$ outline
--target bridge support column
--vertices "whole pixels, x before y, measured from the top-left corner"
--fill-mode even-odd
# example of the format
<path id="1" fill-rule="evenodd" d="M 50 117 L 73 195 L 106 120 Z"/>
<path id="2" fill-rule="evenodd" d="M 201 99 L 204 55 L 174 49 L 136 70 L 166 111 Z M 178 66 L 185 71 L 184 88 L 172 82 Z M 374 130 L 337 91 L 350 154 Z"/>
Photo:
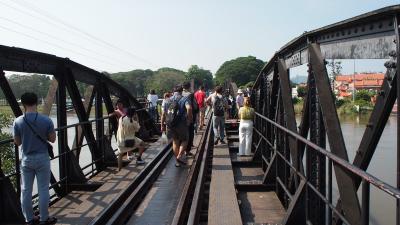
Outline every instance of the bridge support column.
<path id="1" fill-rule="evenodd" d="M 400 97 L 400 77 L 399 73 L 400 69 L 400 14 L 396 14 L 394 17 L 394 26 L 396 38 L 396 69 L 397 79 L 394 80 L 397 84 L 397 116 L 397 168 L 396 172 L 397 177 L 396 186 L 399 190 L 400 186 L 400 113 L 399 115 L 400 109 L 400 103 L 399 105 Z M 400 225 L 400 201 L 398 198 L 396 201 L 396 225 Z"/>
<path id="2" fill-rule="evenodd" d="M 80 167 L 78 159 L 75 156 L 70 150 L 68 143 L 68 139 L 67 130 L 63 129 L 58 131 L 58 145 L 60 158 L 59 159 L 60 177 L 62 190 L 62 194 L 65 195 L 70 191 L 68 185 L 73 185 L 86 183 L 86 179 Z M 66 76 L 60 70 L 60 74 L 55 74 L 58 81 L 57 102 L 57 124 L 58 128 L 67 126 L 66 103 Z M 72 100 L 74 96 L 69 92 Z"/>
<path id="3" fill-rule="evenodd" d="M 309 68 L 308 90 L 308 108 L 303 109 L 308 112 L 309 117 L 310 141 L 311 141 L 324 149 L 326 146 L 326 137 L 325 128 L 323 122 L 320 104 L 320 100 L 318 96 L 318 92 L 315 80 L 315 77 L 311 67 Z M 306 158 L 306 176 L 309 182 L 325 197 L 326 192 L 326 175 L 325 156 L 322 155 L 309 147 L 307 147 Z M 306 195 L 307 200 L 306 203 L 306 212 L 307 210 L 306 218 L 313 224 L 325 224 L 325 203 L 311 188 L 307 186 Z"/>
<path id="4" fill-rule="evenodd" d="M 103 160 L 106 166 L 107 165 L 116 165 L 117 163 L 117 159 L 113 150 L 111 146 L 111 137 L 109 138 L 106 136 L 104 128 L 104 120 L 98 120 L 96 123 L 96 137 L 98 145 L 98 149 L 102 149 Z M 100 81 L 98 81 L 96 85 L 96 118 L 98 119 L 102 117 L 103 117 L 103 98 L 106 99 L 107 93 L 109 99 L 109 93 L 105 90 L 106 88 L 104 84 Z M 106 106 L 111 103 L 106 101 L 108 101 L 108 100 L 104 100 L 105 104 L 106 102 Z M 114 117 L 109 119 L 114 119 L 115 121 Z"/>
<path id="5" fill-rule="evenodd" d="M 344 141 L 342 132 L 336 110 L 332 92 L 329 82 L 328 76 L 319 44 L 314 43 L 309 45 L 308 49 L 312 71 L 314 75 L 321 107 L 323 118 L 327 133 L 331 151 L 333 153 L 345 160 L 348 161 L 348 156 Z M 351 224 L 360 224 L 361 220 L 361 211 L 357 193 L 352 176 L 339 166 L 334 165 L 334 168 L 339 191 L 342 202 L 344 213 Z"/>

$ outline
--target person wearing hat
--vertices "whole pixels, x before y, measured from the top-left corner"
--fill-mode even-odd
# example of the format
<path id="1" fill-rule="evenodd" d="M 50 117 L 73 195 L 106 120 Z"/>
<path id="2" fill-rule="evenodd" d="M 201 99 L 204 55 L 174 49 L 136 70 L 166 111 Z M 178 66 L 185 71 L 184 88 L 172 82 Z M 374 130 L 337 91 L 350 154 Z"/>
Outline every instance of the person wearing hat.
<path id="1" fill-rule="evenodd" d="M 237 95 L 238 94 L 236 98 L 236 103 L 237 109 L 239 112 L 239 109 L 243 106 L 244 102 L 244 98 L 242 89 L 238 89 Z"/>

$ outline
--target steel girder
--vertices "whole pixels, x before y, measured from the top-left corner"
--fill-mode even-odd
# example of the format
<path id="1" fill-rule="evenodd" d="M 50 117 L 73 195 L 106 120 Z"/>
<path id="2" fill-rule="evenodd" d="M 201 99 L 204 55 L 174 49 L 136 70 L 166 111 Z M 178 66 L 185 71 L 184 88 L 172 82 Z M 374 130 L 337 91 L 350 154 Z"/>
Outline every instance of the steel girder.
<path id="1" fill-rule="evenodd" d="M 100 103 L 104 101 L 108 113 L 114 112 L 111 95 L 113 95 L 127 100 L 129 105 L 134 106 L 138 109 L 142 109 L 140 103 L 125 89 L 120 85 L 103 74 L 65 58 L 57 57 L 53 55 L 17 48 L 4 46 L 0 46 L 0 87 L 12 109 L 16 118 L 23 114 L 16 99 L 5 77 L 4 70 L 17 72 L 34 73 L 53 75 L 55 78 L 52 82 L 46 99 L 47 103 L 43 109 L 43 113 L 48 114 L 55 98 L 57 105 L 57 123 L 58 127 L 63 127 L 67 125 L 66 110 L 66 98 L 67 90 L 71 98 L 80 122 L 84 122 L 88 121 L 91 106 L 94 98 L 96 97 L 96 118 L 103 116 L 103 111 Z M 69 147 L 66 130 L 58 130 L 59 165 L 61 178 L 59 185 L 51 173 L 51 183 L 57 195 L 62 196 L 74 189 L 84 187 L 87 180 L 80 167 L 79 162 L 79 149 L 76 149 L 73 154 Z M 91 125 L 87 123 L 82 125 L 82 131 L 77 133 L 75 142 L 72 148 L 75 149 L 78 145 L 82 143 L 83 135 L 86 138 L 98 171 L 108 165 L 116 165 L 116 158 L 112 149 L 110 137 L 104 136 L 104 123 L 97 121 L 96 125 L 99 130 L 96 133 L 96 139 L 93 133 Z M 22 221 L 20 207 L 10 208 L 9 205 L 15 205 L 15 201 L 20 193 L 16 193 L 9 179 L 0 171 L 0 194 L 11 196 L 1 201 L 0 208 L 9 209 L 6 215 L 0 218 L 0 222 L 11 221 L 18 222 Z M 139 121 L 145 134 L 145 138 L 159 132 L 153 121 L 145 110 L 140 110 L 139 115 Z M 91 91 L 87 105 L 83 105 L 80 94 L 77 87 L 76 80 L 92 86 L 95 91 Z M 111 129 L 115 132 L 117 128 L 117 122 L 114 118 L 110 118 Z"/>

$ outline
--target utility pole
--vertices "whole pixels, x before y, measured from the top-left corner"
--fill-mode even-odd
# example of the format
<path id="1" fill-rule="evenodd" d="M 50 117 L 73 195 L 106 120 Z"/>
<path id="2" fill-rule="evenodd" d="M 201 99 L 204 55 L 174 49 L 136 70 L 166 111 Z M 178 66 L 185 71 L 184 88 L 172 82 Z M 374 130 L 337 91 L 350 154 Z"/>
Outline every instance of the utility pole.
<path id="1" fill-rule="evenodd" d="M 356 90 L 354 89 L 356 89 L 355 82 L 355 59 L 353 59 L 353 103 L 355 100 L 355 94 Z"/>

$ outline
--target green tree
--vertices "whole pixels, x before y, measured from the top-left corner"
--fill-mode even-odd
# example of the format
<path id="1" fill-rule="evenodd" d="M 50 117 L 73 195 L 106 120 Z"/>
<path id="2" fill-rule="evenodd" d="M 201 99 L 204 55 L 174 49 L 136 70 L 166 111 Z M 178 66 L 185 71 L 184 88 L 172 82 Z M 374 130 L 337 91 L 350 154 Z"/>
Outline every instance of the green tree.
<path id="1" fill-rule="evenodd" d="M 151 78 L 154 74 L 154 72 L 153 71 L 148 69 L 146 70 L 136 69 L 138 70 L 134 70 L 126 72 L 122 72 L 111 74 L 109 76 L 125 88 L 134 96 L 145 96 L 146 92 L 146 84 L 147 80 Z"/>
<path id="2" fill-rule="evenodd" d="M 17 75 L 16 74 L 9 76 L 7 79 L 10 86 L 13 91 L 14 95 L 18 98 L 25 92 L 29 91 L 37 94 L 39 98 L 46 98 L 49 87 L 51 81 L 49 76 L 43 75 L 34 74 L 30 75 Z M 0 96 L 0 98 L 4 98 L 4 95 L 1 91 Z"/>
<path id="3" fill-rule="evenodd" d="M 186 74 L 186 79 L 189 80 L 193 79 L 195 88 L 196 90 L 200 85 L 204 85 L 206 89 L 211 89 L 213 86 L 213 78 L 212 73 L 208 70 L 206 70 L 197 66 L 198 65 L 192 65 L 188 70 L 188 71 Z"/>
<path id="4" fill-rule="evenodd" d="M 375 92 L 374 91 L 364 90 L 359 90 L 356 92 L 355 99 L 356 101 L 361 100 L 363 100 L 369 102 L 371 101 L 371 97 L 375 95 Z"/>
<path id="5" fill-rule="evenodd" d="M 336 76 L 340 74 L 341 74 L 342 68 L 342 66 L 341 61 L 335 61 L 335 59 L 332 59 L 332 60 L 328 62 L 327 67 L 329 67 L 329 75 L 334 81 L 336 77 Z"/>
<path id="6" fill-rule="evenodd" d="M 159 95 L 160 96 L 164 93 L 168 91 L 172 91 L 174 87 L 178 84 L 181 84 L 184 80 L 185 82 L 185 76 L 184 72 L 176 70 L 160 70 L 162 71 L 157 71 L 146 83 L 146 88 L 147 92 L 152 89 L 154 89 Z"/>
<path id="7" fill-rule="evenodd" d="M 307 88 L 304 86 L 298 86 L 297 89 L 298 97 L 300 97 L 304 98 L 307 94 Z"/>
<path id="8" fill-rule="evenodd" d="M 263 66 L 264 62 L 260 60 L 253 56 L 246 57 L 240 57 L 223 63 L 216 73 L 215 76 L 216 83 L 221 84 L 230 79 L 238 85 L 236 86 L 241 86 L 246 84 L 251 81 L 255 81 Z"/>
<path id="9" fill-rule="evenodd" d="M 4 144 L 0 145 L 0 157 L 2 162 L 1 164 L 1 168 L 6 175 L 9 174 L 15 173 L 15 156 L 14 152 L 13 143 L 6 143 L 8 144 Z M 11 134 L 5 131 L 5 128 L 7 128 L 11 126 L 13 118 L 11 115 L 0 113 L 0 140 L 5 140 L 10 139 L 12 138 Z M 10 178 L 14 184 L 15 186 L 15 177 Z"/>

